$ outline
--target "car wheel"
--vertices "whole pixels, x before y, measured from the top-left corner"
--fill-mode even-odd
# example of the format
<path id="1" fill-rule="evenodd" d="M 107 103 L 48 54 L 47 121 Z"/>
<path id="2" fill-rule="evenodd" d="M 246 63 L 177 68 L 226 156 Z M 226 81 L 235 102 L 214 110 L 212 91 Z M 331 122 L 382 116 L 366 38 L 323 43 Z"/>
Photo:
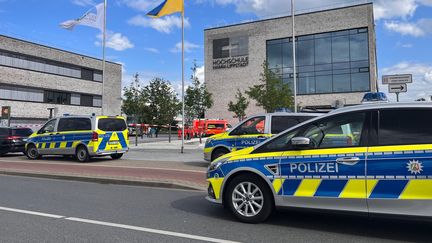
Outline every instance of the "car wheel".
<path id="1" fill-rule="evenodd" d="M 76 153 L 75 156 L 79 162 L 88 162 L 90 160 L 90 156 L 86 148 L 87 147 L 82 146 L 80 146 L 76 149 Z"/>
<path id="2" fill-rule="evenodd" d="M 219 148 L 217 149 L 213 152 L 211 157 L 211 161 L 213 161 L 222 156 L 229 153 L 230 151 L 228 149 L 224 148 Z"/>
<path id="3" fill-rule="evenodd" d="M 111 158 L 117 160 L 115 159 L 119 159 L 124 155 L 120 153 L 117 154 L 113 154 L 109 156 L 111 156 Z"/>
<path id="4" fill-rule="evenodd" d="M 39 159 L 41 158 L 41 156 L 38 151 L 35 145 L 33 144 L 29 144 L 27 147 L 25 154 L 28 158 L 32 160 Z"/>
<path id="5" fill-rule="evenodd" d="M 255 175 L 247 174 L 243 174 L 234 178 L 229 184 L 225 197 L 224 204 L 226 204 L 232 213 L 241 221 L 247 223 L 257 223 L 265 221 L 273 211 L 274 207 L 274 201 L 272 193 L 267 184 L 262 179 Z"/>

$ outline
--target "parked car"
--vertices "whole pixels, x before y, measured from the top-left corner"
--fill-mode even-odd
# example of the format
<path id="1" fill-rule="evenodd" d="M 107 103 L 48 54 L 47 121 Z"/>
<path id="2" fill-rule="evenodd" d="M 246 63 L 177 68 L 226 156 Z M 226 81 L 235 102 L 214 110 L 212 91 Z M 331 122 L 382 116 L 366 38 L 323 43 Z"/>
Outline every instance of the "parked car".
<path id="1" fill-rule="evenodd" d="M 44 155 L 74 155 L 79 162 L 87 162 L 93 157 L 106 156 L 110 156 L 114 159 L 120 159 L 129 149 L 128 131 L 126 122 L 124 118 L 120 116 L 66 116 L 57 118 L 50 120 L 38 131 L 29 137 L 26 146 L 26 154 L 29 159 L 37 159 Z"/>
<path id="2" fill-rule="evenodd" d="M 20 152 L 24 153 L 25 151 L 25 144 L 28 138 L 33 132 L 30 128 L 23 128 L 5 127 L 1 127 L 0 130 L 0 156 L 1 156 L 8 153 L 15 152 Z"/>
<path id="3" fill-rule="evenodd" d="M 204 159 L 207 161 L 213 161 L 219 157 L 230 152 L 253 146 L 254 146 L 279 133 L 289 128 L 312 118 L 322 115 L 323 114 L 311 113 L 299 113 L 278 112 L 274 113 L 270 113 L 258 115 L 250 117 L 238 124 L 233 128 L 226 132 L 217 134 L 207 139 L 204 149 Z"/>
<path id="4" fill-rule="evenodd" d="M 389 103 L 361 105 L 342 108 L 293 127 L 256 146 L 233 152 L 217 159 L 210 165 L 207 172 L 208 190 L 208 200 L 225 206 L 241 221 L 251 223 L 262 222 L 271 214 L 275 207 L 285 207 L 328 210 L 393 215 L 403 217 L 411 216 L 432 219 L 432 130 L 429 126 L 432 122 L 432 103 Z"/>

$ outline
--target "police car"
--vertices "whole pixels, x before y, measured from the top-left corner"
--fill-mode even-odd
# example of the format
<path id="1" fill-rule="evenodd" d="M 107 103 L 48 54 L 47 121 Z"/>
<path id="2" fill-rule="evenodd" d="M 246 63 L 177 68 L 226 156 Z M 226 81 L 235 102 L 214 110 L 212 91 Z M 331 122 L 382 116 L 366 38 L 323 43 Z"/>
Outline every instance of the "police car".
<path id="1" fill-rule="evenodd" d="M 221 156 L 230 152 L 257 145 L 274 135 L 300 123 L 320 115 L 315 113 L 291 113 L 280 112 L 276 113 L 271 113 L 253 116 L 240 123 L 233 128 L 226 132 L 215 135 L 207 139 L 204 148 L 204 159 L 207 161 L 212 161 Z"/>
<path id="2" fill-rule="evenodd" d="M 55 118 L 50 120 L 38 131 L 30 136 L 26 144 L 26 154 L 29 159 L 37 159 L 44 155 L 74 155 L 79 162 L 88 162 L 92 157 L 101 156 L 110 156 L 114 159 L 120 159 L 123 154 L 127 152 L 129 143 L 128 138 L 128 131 L 125 119 L 119 116 L 114 117 L 102 116 L 63 116 L 65 117 Z"/>
<path id="3" fill-rule="evenodd" d="M 432 217 L 432 103 L 398 104 L 386 104 L 373 104 L 342 108 L 320 117 L 315 118 L 285 131 L 261 144 L 225 155 L 213 162 L 208 168 L 207 179 L 209 183 L 207 199 L 212 202 L 221 203 L 228 207 L 237 218 L 244 222 L 259 222 L 265 220 L 276 206 L 282 206 L 371 213 Z"/>

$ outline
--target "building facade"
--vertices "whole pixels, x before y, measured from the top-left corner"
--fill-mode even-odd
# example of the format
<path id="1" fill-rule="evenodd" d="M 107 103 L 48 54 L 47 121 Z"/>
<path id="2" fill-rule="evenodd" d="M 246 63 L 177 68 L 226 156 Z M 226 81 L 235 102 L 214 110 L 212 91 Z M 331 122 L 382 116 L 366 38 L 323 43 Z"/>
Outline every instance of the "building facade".
<path id="1" fill-rule="evenodd" d="M 377 90 L 376 84 L 377 75 L 374 19 L 372 3 L 295 15 L 296 35 L 297 98 L 299 108 L 326 109 L 341 103 L 348 105 L 359 104 L 364 93 Z M 292 33 L 292 18 L 289 16 L 209 29 L 205 29 L 205 81 L 210 92 L 214 94 L 215 105 L 206 113 L 206 118 L 221 118 L 235 121 L 232 113 L 228 112 L 228 103 L 235 100 L 235 94 L 237 89 L 244 91 L 250 87 L 260 83 L 260 75 L 263 71 L 262 65 L 266 61 L 269 68 L 278 77 L 293 88 Z M 264 111 L 252 102 L 247 111 L 248 116 Z"/>
<path id="2" fill-rule="evenodd" d="M 104 115 L 120 115 L 121 103 L 121 64 L 106 62 L 106 72 L 105 85 L 102 84 L 102 60 L 17 39 L 0 35 L 0 106 L 11 106 L 11 126 L 37 126 L 42 124 L 49 118 L 51 109 L 54 117 L 65 114 L 80 115 L 102 114 L 102 106 Z"/>

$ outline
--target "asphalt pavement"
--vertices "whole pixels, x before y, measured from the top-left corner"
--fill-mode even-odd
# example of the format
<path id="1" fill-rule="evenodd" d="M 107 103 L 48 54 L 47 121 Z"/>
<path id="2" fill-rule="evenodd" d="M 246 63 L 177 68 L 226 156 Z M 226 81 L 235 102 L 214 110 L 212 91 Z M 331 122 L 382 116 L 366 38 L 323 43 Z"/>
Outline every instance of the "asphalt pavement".
<path id="1" fill-rule="evenodd" d="M 170 242 L 186 242 L 203 241 L 224 242 L 228 241 L 247 242 L 368 242 L 407 241 L 430 242 L 430 223 L 410 221 L 404 221 L 397 219 L 372 219 L 366 217 L 281 209 L 265 223 L 253 225 L 237 222 L 222 206 L 209 203 L 204 198 L 205 192 L 93 183 L 9 176 L 0 176 L 0 242 Z"/>

